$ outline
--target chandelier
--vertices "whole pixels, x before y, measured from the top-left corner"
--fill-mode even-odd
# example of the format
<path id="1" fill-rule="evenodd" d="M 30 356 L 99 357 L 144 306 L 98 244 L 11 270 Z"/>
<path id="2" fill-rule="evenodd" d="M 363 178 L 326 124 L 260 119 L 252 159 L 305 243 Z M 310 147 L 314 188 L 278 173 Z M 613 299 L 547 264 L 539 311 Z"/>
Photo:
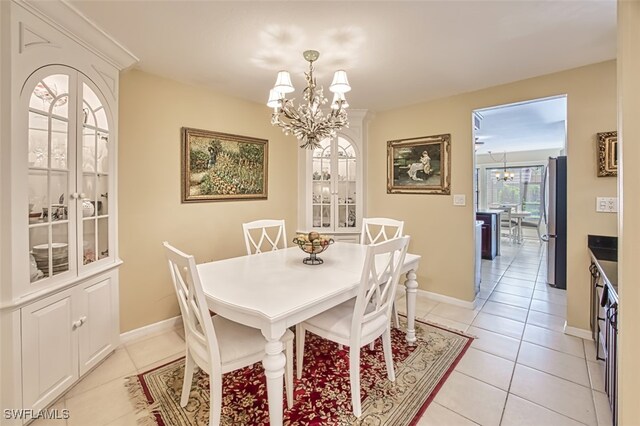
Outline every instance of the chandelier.
<path id="1" fill-rule="evenodd" d="M 514 180 L 515 174 L 515 173 L 507 171 L 506 162 L 506 150 L 503 154 L 502 160 L 503 164 L 503 168 L 502 172 L 498 171 L 496 171 L 495 175 L 496 181 L 500 182 L 501 181 L 505 182 Z M 493 156 L 491 152 L 490 151 L 488 152 L 493 161 L 497 161 Z"/>
<path id="2" fill-rule="evenodd" d="M 348 127 L 348 119 L 346 111 L 348 104 L 345 97 L 345 93 L 351 90 L 345 70 L 336 71 L 329 89 L 334 95 L 330 111 L 323 112 L 321 107 L 327 103 L 327 99 L 323 94 L 322 86 L 318 87 L 313 74 L 313 62 L 319 58 L 319 51 L 308 50 L 303 53 L 303 57 L 309 62 L 309 72 L 305 74 L 307 85 L 303 92 L 304 101 L 296 109 L 292 99 L 286 99 L 286 94 L 294 91 L 289 72 L 280 70 L 274 88 L 270 90 L 267 106 L 274 108 L 270 124 L 280 126 L 285 134 L 293 133 L 301 144 L 300 148 L 314 149 L 320 146 L 320 141 L 330 137 L 335 137 L 337 131 L 344 127 Z"/>

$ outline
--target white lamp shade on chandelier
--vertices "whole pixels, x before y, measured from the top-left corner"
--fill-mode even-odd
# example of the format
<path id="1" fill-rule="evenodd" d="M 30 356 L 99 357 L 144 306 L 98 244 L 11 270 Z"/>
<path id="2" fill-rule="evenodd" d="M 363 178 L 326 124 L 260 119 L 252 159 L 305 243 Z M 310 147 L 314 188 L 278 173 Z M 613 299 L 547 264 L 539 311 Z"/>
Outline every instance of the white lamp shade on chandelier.
<path id="1" fill-rule="evenodd" d="M 345 93 L 337 92 L 334 95 L 333 100 L 331 106 L 332 109 L 338 109 L 341 105 L 343 109 L 345 109 L 349 107 L 349 105 L 344 94 Z"/>
<path id="2" fill-rule="evenodd" d="M 322 106 L 327 103 L 327 99 L 323 94 L 323 86 L 318 86 L 313 74 L 313 62 L 319 58 L 319 51 L 308 50 L 303 53 L 304 58 L 309 62 L 309 72 L 305 74 L 307 86 L 303 91 L 303 102 L 295 108 L 292 100 L 286 98 L 286 94 L 296 91 L 291 82 L 290 74 L 286 71 L 279 71 L 274 87 L 270 91 L 267 106 L 273 109 L 271 124 L 281 127 L 285 134 L 293 133 L 301 144 L 301 148 L 315 149 L 319 146 L 321 141 L 327 138 L 334 137 L 339 129 L 348 126 L 348 119 L 346 111 L 348 104 L 344 94 L 351 90 L 345 70 L 336 71 L 329 89 L 334 95 L 333 99 L 327 112 L 323 112 Z"/>
<path id="3" fill-rule="evenodd" d="M 270 89 L 268 103 L 267 101 L 267 106 L 271 108 L 277 108 L 279 107 L 281 103 L 283 98 L 283 94 L 275 89 Z"/>
<path id="4" fill-rule="evenodd" d="M 273 89 L 278 92 L 283 94 L 290 93 L 294 92 L 295 90 L 292 84 L 289 72 L 285 71 L 279 71 L 277 77 L 276 82 Z"/>
<path id="5" fill-rule="evenodd" d="M 345 70 L 339 70 L 335 72 L 334 77 L 332 83 L 329 88 L 330 91 L 334 93 L 341 93 L 343 94 L 351 90 L 350 84 L 349 86 L 347 75 Z"/>

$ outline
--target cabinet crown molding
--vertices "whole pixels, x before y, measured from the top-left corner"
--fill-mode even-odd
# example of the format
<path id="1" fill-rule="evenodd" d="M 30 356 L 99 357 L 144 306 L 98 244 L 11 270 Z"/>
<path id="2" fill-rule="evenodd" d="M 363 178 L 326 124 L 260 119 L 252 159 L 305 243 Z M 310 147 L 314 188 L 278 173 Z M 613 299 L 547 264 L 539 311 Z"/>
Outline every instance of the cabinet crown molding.
<path id="1" fill-rule="evenodd" d="M 47 1 L 25 0 L 14 0 L 12 1 L 33 13 L 90 51 L 111 64 L 119 70 L 124 70 L 136 64 L 139 60 L 134 54 L 103 30 L 96 24 L 66 0 L 51 0 Z"/>

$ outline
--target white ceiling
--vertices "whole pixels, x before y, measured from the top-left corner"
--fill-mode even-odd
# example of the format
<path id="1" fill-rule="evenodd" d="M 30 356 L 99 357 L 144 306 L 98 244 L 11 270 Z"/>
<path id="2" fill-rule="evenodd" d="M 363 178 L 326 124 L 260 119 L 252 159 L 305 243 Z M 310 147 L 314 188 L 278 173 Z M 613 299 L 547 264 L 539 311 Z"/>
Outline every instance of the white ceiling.
<path id="1" fill-rule="evenodd" d="M 328 87 L 334 69 L 346 68 L 353 89 L 347 96 L 352 107 L 384 110 L 615 58 L 616 0 L 594 1 L 442 1 L 326 2 L 288 1 L 284 2 L 152 1 L 70 1 L 77 9 L 140 58 L 139 69 L 177 80 L 208 87 L 242 98 L 263 103 L 279 69 L 291 70 L 299 98 L 307 64 L 302 57 L 302 50 L 317 49 L 322 54 L 316 65 L 318 82 Z"/>
<path id="2" fill-rule="evenodd" d="M 482 119 L 480 129 L 475 131 L 476 138 L 484 144 L 476 145 L 476 154 L 485 154 L 490 151 L 494 153 L 557 149 L 565 148 L 566 118 L 566 97 L 561 97 L 553 98 L 480 110 L 478 112 Z"/>

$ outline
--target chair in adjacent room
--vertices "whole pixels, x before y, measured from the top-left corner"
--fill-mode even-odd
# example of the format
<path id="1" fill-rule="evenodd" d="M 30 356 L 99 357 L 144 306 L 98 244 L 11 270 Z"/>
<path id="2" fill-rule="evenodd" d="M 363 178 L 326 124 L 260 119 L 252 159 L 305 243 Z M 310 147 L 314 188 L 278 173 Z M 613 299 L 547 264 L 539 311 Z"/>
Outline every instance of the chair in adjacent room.
<path id="1" fill-rule="evenodd" d="M 350 382 L 353 413 L 357 418 L 361 416 L 360 380 L 360 348 L 369 344 L 381 336 L 387 373 L 389 381 L 395 381 L 395 375 L 392 355 L 390 315 L 399 278 L 410 238 L 406 236 L 368 246 L 357 295 L 355 298 L 304 321 L 296 326 L 296 334 L 297 378 L 302 378 L 305 337 L 306 331 L 345 346 L 349 346 Z"/>
<path id="2" fill-rule="evenodd" d="M 404 221 L 387 218 L 362 218 L 362 228 L 360 240 L 361 244 L 372 244 L 389 240 L 389 239 L 401 237 L 403 234 Z M 394 300 L 392 314 L 396 328 L 400 326 L 396 304 Z"/>
<path id="3" fill-rule="evenodd" d="M 222 395 L 222 374 L 246 367 L 261 361 L 265 352 L 265 339 L 259 330 L 226 319 L 218 315 L 210 316 L 194 257 L 183 253 L 164 241 L 165 250 L 174 287 L 178 300 L 184 325 L 186 349 L 185 372 L 180 403 L 183 408 L 188 404 L 194 371 L 196 364 L 210 376 L 210 406 L 209 425 L 216 426 L 220 424 Z M 286 364 L 285 369 L 285 382 L 288 407 L 293 405 L 293 333 L 288 329 L 282 339 L 285 345 Z"/>
<path id="4" fill-rule="evenodd" d="M 500 213 L 500 218 L 501 236 L 507 236 L 512 242 L 516 241 L 517 235 L 517 225 L 515 221 L 512 217 L 512 208 L 504 208 L 502 213 Z M 506 229 L 505 233 L 501 232 Z"/>
<path id="5" fill-rule="evenodd" d="M 247 255 L 262 253 L 263 250 L 272 251 L 282 248 L 287 248 L 287 242 L 285 224 L 285 220 L 273 220 L 268 219 L 264 220 L 258 220 L 243 224 L 243 229 Z"/>

